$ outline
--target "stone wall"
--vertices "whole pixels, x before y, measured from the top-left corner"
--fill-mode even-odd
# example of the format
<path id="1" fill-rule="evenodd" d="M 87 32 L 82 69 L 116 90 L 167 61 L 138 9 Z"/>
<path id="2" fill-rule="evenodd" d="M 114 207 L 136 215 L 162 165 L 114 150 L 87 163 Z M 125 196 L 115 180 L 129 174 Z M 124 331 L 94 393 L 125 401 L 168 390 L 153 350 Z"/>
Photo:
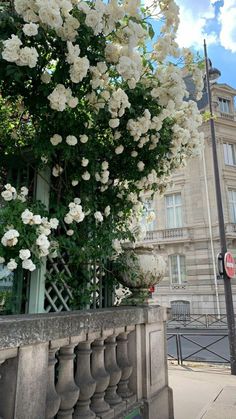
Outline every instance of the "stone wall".
<path id="1" fill-rule="evenodd" d="M 68 419 L 103 418 L 101 419 L 125 418 L 132 412 L 139 412 L 140 418 L 149 419 L 173 419 L 172 392 L 168 385 L 165 326 L 167 318 L 167 309 L 156 306 L 144 307 L 125 307 L 102 310 L 94 310 L 65 313 L 13 316 L 1 316 L 0 321 L 0 419 L 51 419 L 55 417 Z"/>

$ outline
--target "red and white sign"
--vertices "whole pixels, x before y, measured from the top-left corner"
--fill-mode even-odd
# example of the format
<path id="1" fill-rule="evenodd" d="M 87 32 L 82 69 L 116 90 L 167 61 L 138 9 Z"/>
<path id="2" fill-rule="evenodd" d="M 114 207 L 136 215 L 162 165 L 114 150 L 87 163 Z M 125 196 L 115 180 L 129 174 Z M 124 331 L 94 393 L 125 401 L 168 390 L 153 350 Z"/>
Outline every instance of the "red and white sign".
<path id="1" fill-rule="evenodd" d="M 224 258 L 224 266 L 226 273 L 229 278 L 233 278 L 235 275 L 235 262 L 233 256 L 230 252 L 226 252 Z"/>

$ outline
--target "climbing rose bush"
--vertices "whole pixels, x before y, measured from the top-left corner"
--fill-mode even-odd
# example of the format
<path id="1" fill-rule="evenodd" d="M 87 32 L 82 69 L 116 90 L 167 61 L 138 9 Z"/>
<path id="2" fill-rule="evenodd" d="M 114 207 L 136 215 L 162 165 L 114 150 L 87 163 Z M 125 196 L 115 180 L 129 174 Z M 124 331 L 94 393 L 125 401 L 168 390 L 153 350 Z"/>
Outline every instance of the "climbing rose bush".
<path id="1" fill-rule="evenodd" d="M 184 76 L 191 73 L 196 86 L 196 98 L 199 99 L 202 86 L 202 76 L 200 68 L 189 51 L 179 49 L 175 39 L 178 26 L 178 8 L 173 0 L 157 0 L 146 10 L 139 0 L 82 1 L 76 0 L 14 0 L 15 10 L 2 13 L 0 21 L 0 92 L 5 103 L 17 103 L 21 108 L 21 120 L 8 129 L 5 141 L 5 153 L 23 153 L 27 145 L 34 157 L 34 166 L 39 173 L 50 173 L 50 216 L 59 220 L 59 227 L 56 234 L 61 251 L 67 251 L 73 272 L 73 266 L 99 258 L 107 259 L 120 251 L 120 240 L 134 240 L 135 225 L 142 211 L 146 193 L 150 196 L 156 192 L 163 193 L 169 177 L 174 170 L 185 165 L 188 159 L 198 153 L 202 143 L 202 136 L 199 132 L 201 118 L 195 102 L 188 99 Z M 49 221 L 38 217 L 41 223 L 31 222 L 36 215 L 30 210 L 21 208 L 20 214 L 23 225 L 22 213 L 28 229 L 33 228 L 35 232 L 29 244 L 24 243 L 14 251 L 23 237 L 24 229 L 18 236 L 12 231 L 18 231 L 16 219 L 1 226 L 1 256 L 7 250 L 9 269 L 14 269 L 21 258 L 23 268 L 33 270 L 36 260 L 48 254 L 50 245 L 44 229 L 53 228 Z M 10 199 L 17 191 L 6 187 L 2 192 L 5 208 L 14 202 L 14 210 L 18 216 L 17 207 L 23 204 L 19 199 Z M 160 33 L 155 36 L 152 26 L 152 14 L 163 22 Z M 22 115 L 26 127 L 31 129 L 26 141 L 22 135 Z M 182 68 L 176 65 L 176 61 L 184 63 Z M 34 262 L 29 262 L 34 253 Z M 15 148 L 11 145 L 14 138 Z"/>

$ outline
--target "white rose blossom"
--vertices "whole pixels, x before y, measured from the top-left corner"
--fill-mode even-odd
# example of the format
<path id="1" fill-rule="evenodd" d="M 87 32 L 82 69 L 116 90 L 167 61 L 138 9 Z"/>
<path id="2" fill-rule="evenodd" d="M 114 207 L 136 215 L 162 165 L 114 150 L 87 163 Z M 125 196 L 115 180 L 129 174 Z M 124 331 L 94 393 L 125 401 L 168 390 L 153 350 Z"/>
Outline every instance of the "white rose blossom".
<path id="1" fill-rule="evenodd" d="M 23 260 L 22 263 L 22 268 L 30 271 L 31 272 L 35 270 L 36 268 L 36 266 L 31 259 L 25 259 L 27 260 Z"/>
<path id="2" fill-rule="evenodd" d="M 88 139 L 88 136 L 84 134 L 82 135 L 80 135 L 80 142 L 83 143 L 87 143 Z"/>
<path id="3" fill-rule="evenodd" d="M 25 260 L 29 259 L 31 257 L 31 253 L 29 249 L 22 249 L 19 251 L 19 255 L 20 259 Z"/>
<path id="4" fill-rule="evenodd" d="M 54 177 L 58 177 L 62 174 L 60 173 L 63 173 L 63 168 L 59 165 L 57 163 L 57 165 L 53 167 L 52 173 Z"/>
<path id="5" fill-rule="evenodd" d="M 12 271 L 16 269 L 17 268 L 17 264 L 15 260 L 16 259 L 11 258 L 9 262 L 7 264 L 7 269 L 10 271 Z"/>
<path id="6" fill-rule="evenodd" d="M 86 158 L 82 158 L 81 164 L 83 167 L 87 167 L 89 163 L 89 160 Z"/>
<path id="7" fill-rule="evenodd" d="M 103 221 L 103 216 L 101 212 L 100 211 L 96 211 L 94 214 L 94 219 L 95 217 L 96 221 L 101 222 Z"/>
<path id="8" fill-rule="evenodd" d="M 54 146 L 56 146 L 63 141 L 62 136 L 58 134 L 54 134 L 50 139 L 51 144 Z"/>
<path id="9" fill-rule="evenodd" d="M 88 181 L 89 180 L 91 176 L 89 172 L 87 171 L 82 174 L 82 179 L 86 181 Z"/>
<path id="10" fill-rule="evenodd" d="M 1 240 L 2 245 L 6 247 L 12 247 L 16 245 L 17 244 L 19 235 L 20 235 L 18 231 L 14 229 L 10 229 L 4 234 Z"/>
<path id="11" fill-rule="evenodd" d="M 32 22 L 31 22 L 27 24 L 26 23 L 23 27 L 23 30 L 24 34 L 31 37 L 32 36 L 34 36 L 38 34 L 38 24 L 36 24 Z"/>
<path id="12" fill-rule="evenodd" d="M 72 135 L 70 135 L 66 137 L 66 143 L 71 146 L 72 146 L 76 145 L 78 141 L 76 137 Z"/>
<path id="13" fill-rule="evenodd" d="M 51 76 L 52 78 L 51 73 L 50 75 L 48 71 L 44 71 L 41 76 L 40 78 L 43 83 L 45 84 L 49 84 L 51 81 Z"/>

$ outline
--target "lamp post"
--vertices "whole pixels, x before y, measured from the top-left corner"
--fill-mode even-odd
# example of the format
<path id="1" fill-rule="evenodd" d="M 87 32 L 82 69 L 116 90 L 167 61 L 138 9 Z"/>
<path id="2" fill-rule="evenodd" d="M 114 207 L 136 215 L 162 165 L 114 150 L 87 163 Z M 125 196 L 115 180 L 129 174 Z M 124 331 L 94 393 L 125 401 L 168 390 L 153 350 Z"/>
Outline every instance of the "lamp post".
<path id="1" fill-rule="evenodd" d="M 215 130 L 214 120 L 213 118 L 212 101 L 210 85 L 210 79 L 215 80 L 221 75 L 218 69 L 209 68 L 209 61 L 207 55 L 207 51 L 206 42 L 204 39 L 204 49 L 206 72 L 206 76 L 208 100 L 210 113 L 210 122 L 212 146 L 213 160 L 215 184 L 216 195 L 218 215 L 219 229 L 220 242 L 221 248 L 221 256 L 224 261 L 224 257 L 227 252 L 227 247 L 224 220 L 222 200 L 219 172 L 217 152 Z M 236 376 L 236 344 L 235 323 L 233 303 L 232 294 L 231 283 L 230 279 L 227 274 L 224 265 L 223 268 L 223 276 L 225 299 L 226 310 L 228 330 L 228 334 L 230 354 L 231 374 Z"/>

